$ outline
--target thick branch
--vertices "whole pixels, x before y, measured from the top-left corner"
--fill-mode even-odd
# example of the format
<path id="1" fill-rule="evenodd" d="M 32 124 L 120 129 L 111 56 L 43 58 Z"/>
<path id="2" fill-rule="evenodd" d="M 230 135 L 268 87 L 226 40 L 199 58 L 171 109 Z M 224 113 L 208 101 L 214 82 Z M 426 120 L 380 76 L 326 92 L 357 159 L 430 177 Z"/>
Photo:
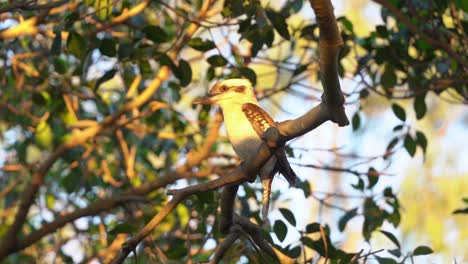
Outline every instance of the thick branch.
<path id="1" fill-rule="evenodd" d="M 340 86 L 338 72 L 338 57 L 340 48 L 343 44 L 343 41 L 339 33 L 335 17 L 333 11 L 333 7 L 330 0 L 310 0 L 311 5 L 316 15 L 320 33 L 319 43 L 320 55 L 320 77 L 324 92 L 322 96 L 322 105 L 327 107 L 331 120 L 341 126 L 345 126 L 349 124 L 343 105 L 344 99 Z"/>

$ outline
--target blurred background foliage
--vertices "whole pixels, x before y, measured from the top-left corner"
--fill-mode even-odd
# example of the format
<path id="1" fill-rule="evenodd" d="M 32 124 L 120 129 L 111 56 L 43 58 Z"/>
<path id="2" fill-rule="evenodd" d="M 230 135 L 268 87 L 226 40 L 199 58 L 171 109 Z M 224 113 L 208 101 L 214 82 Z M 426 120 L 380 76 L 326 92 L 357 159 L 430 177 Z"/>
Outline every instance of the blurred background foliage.
<path id="1" fill-rule="evenodd" d="M 4 239 L 15 220 L 19 203 L 43 161 L 80 136 L 88 140 L 64 152 L 48 170 L 23 225 L 16 236 L 26 243 L 25 249 L 17 249 L 1 258 L 8 263 L 32 262 L 109 262 L 127 238 L 142 228 L 167 202 L 166 190 L 194 184 L 221 176 L 239 163 L 227 141 L 224 129 L 204 161 L 189 168 L 186 174 L 177 174 L 177 170 L 187 161 L 190 151 L 204 145 L 215 115 L 210 106 L 192 106 L 193 98 L 205 94 L 213 81 L 235 77 L 247 78 L 254 84 L 262 105 L 277 121 L 296 117 L 320 102 L 318 47 L 318 28 L 310 4 L 304 0 L 281 1 L 234 0 L 212 1 L 204 12 L 204 1 L 137 1 L 87 0 L 83 1 L 0 1 L 0 209 L 0 238 Z M 284 180 L 275 179 L 270 230 L 263 235 L 276 247 L 301 263 L 347 263 L 353 258 L 362 263 L 404 263 L 408 261 L 442 263 L 468 261 L 468 228 L 466 219 L 468 187 L 466 128 L 467 124 L 468 82 L 468 6 L 466 1 L 409 0 L 333 1 L 344 43 L 339 58 L 339 72 L 352 126 L 339 129 L 329 123 L 288 144 L 288 154 L 301 180 L 296 186 L 289 188 Z M 195 195 L 177 207 L 137 250 L 139 261 L 161 263 L 179 262 L 196 263 L 208 260 L 222 239 L 217 227 L 219 191 Z M 257 183 L 242 185 L 236 207 L 242 215 L 259 222 L 261 186 Z M 225 255 L 225 263 L 263 263 L 266 257 L 247 240 L 242 240 Z M 128 109 L 128 105 L 146 92 L 166 65 L 171 73 L 141 106 Z M 54 226 L 61 217 L 71 216 L 67 222 L 46 231 L 48 223 Z M 91 212 L 85 210 L 107 201 L 116 203 Z M 84 133 L 98 127 L 104 129 L 89 139 Z M 194 34 L 188 34 L 192 26 L 198 28 Z"/>

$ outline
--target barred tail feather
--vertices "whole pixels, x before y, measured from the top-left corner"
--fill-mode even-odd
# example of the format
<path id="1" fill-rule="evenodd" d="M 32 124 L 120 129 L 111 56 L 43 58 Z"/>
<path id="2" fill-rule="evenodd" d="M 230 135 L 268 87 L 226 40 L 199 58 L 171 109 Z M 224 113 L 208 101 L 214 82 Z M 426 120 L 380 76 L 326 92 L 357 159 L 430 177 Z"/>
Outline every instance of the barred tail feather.
<path id="1" fill-rule="evenodd" d="M 273 178 L 272 177 L 269 177 L 262 179 L 262 185 L 263 189 L 262 194 L 262 217 L 265 224 L 268 223 L 268 214 L 270 201 L 271 189 L 272 182 Z"/>

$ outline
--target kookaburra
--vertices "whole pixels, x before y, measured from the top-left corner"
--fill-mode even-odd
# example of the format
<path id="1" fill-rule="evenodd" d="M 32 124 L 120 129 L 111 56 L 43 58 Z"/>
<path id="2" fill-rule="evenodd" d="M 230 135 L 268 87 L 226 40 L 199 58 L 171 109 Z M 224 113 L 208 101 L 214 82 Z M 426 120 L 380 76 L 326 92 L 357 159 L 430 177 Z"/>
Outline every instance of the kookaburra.
<path id="1" fill-rule="evenodd" d="M 225 124 L 229 139 L 237 155 L 244 161 L 249 158 L 253 158 L 257 150 L 262 143 L 262 135 L 268 128 L 276 125 L 272 118 L 259 105 L 252 86 L 248 80 L 244 79 L 228 79 L 217 83 L 212 87 L 207 96 L 196 100 L 192 103 L 199 104 L 216 104 L 220 106 L 222 110 Z M 281 173 L 287 180 L 290 184 L 294 184 L 297 177 L 286 158 L 284 146 L 275 150 L 274 154 L 261 169 L 258 174 L 262 181 L 263 193 L 262 198 L 263 202 L 262 213 L 262 218 L 267 221 L 272 180 L 276 173 Z"/>

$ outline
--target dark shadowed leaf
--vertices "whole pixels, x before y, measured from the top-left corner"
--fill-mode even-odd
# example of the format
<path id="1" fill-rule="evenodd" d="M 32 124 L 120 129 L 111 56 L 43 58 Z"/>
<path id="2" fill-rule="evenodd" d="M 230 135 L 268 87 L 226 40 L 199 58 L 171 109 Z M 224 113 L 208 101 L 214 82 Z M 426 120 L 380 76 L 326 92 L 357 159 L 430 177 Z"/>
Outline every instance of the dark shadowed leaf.
<path id="1" fill-rule="evenodd" d="M 421 255 L 425 255 L 432 254 L 433 252 L 433 251 L 430 247 L 426 246 L 418 246 L 418 247 L 414 249 L 413 254 L 415 256 Z"/>
<path id="2" fill-rule="evenodd" d="M 340 232 L 343 232 L 346 226 L 347 222 L 357 215 L 358 208 L 354 208 L 354 209 L 347 211 L 340 219 L 338 223 L 338 225 Z"/>
<path id="3" fill-rule="evenodd" d="M 417 131 L 416 134 L 416 141 L 419 146 L 421 146 L 422 149 L 425 154 L 426 152 L 428 142 L 426 137 L 423 132 L 419 131 Z"/>
<path id="4" fill-rule="evenodd" d="M 393 68 L 389 67 L 386 67 L 381 77 L 381 83 L 383 87 L 387 90 L 395 87 L 397 79 L 397 77 Z"/>
<path id="5" fill-rule="evenodd" d="M 168 41 L 168 36 L 166 32 L 160 27 L 158 26 L 150 25 L 143 28 L 143 32 L 145 33 L 146 37 L 156 43 L 162 43 Z"/>
<path id="6" fill-rule="evenodd" d="M 297 246 L 289 250 L 288 254 L 287 255 L 292 258 L 294 259 L 299 257 L 301 253 L 301 251 L 302 251 L 300 246 Z"/>
<path id="7" fill-rule="evenodd" d="M 208 40 L 202 40 L 201 38 L 197 37 L 192 39 L 188 42 L 188 45 L 194 49 L 204 52 L 212 49 L 216 48 L 216 46 L 212 41 Z"/>
<path id="8" fill-rule="evenodd" d="M 117 71 L 116 69 L 112 69 L 112 70 L 107 71 L 104 75 L 97 80 L 95 85 L 94 90 L 95 92 L 98 89 L 101 84 L 113 78 L 115 75 Z"/>
<path id="9" fill-rule="evenodd" d="M 99 49 L 102 54 L 109 57 L 114 57 L 116 54 L 116 44 L 114 40 L 112 39 L 106 38 L 101 41 L 101 43 Z"/>
<path id="10" fill-rule="evenodd" d="M 427 107 L 425 101 L 425 95 L 423 95 L 415 97 L 413 106 L 416 114 L 417 120 L 422 119 L 427 111 Z"/>
<path id="11" fill-rule="evenodd" d="M 376 256 L 375 257 L 376 259 L 379 264 L 397 264 L 399 263 L 395 260 L 391 258 L 387 258 Z"/>
<path id="12" fill-rule="evenodd" d="M 288 209 L 284 208 L 280 208 L 279 210 L 283 216 L 291 225 L 295 226 L 296 224 L 296 220 L 292 212 Z"/>
<path id="13" fill-rule="evenodd" d="M 387 38 L 388 36 L 388 31 L 385 25 L 380 25 L 376 26 L 376 31 L 378 35 L 379 36 L 383 38 Z"/>
<path id="14" fill-rule="evenodd" d="M 352 127 L 353 131 L 357 131 L 355 130 L 359 129 L 361 121 L 360 120 L 359 112 L 357 112 L 353 115 L 352 120 Z"/>
<path id="15" fill-rule="evenodd" d="M 286 23 L 285 18 L 280 14 L 271 9 L 266 9 L 266 14 L 268 18 L 277 32 L 285 39 L 288 40 L 290 39 L 290 35 L 288 31 L 288 27 Z"/>
<path id="16" fill-rule="evenodd" d="M 226 65 L 228 61 L 222 56 L 220 55 L 212 55 L 214 56 L 210 56 L 207 60 L 207 62 L 211 65 L 215 67 L 219 67 L 224 66 Z"/>
<path id="17" fill-rule="evenodd" d="M 410 134 L 407 134 L 405 137 L 404 142 L 404 146 L 410 156 L 413 157 L 415 155 L 416 149 L 416 142 Z"/>
<path id="18" fill-rule="evenodd" d="M 240 73 L 250 81 L 254 86 L 256 85 L 257 77 L 255 72 L 251 69 L 247 67 L 240 67 L 239 69 Z"/>
<path id="19" fill-rule="evenodd" d="M 277 236 L 280 241 L 282 241 L 285 239 L 287 232 L 287 226 L 280 220 L 276 220 L 273 227 L 274 232 Z"/>
<path id="20" fill-rule="evenodd" d="M 387 250 L 389 253 L 398 258 L 401 256 L 401 252 L 400 249 L 396 248 L 396 249 Z"/>
<path id="21" fill-rule="evenodd" d="M 320 224 L 318 223 L 310 223 L 312 224 L 308 224 L 305 229 L 306 233 L 312 233 L 319 232 L 320 230 Z"/>
<path id="22" fill-rule="evenodd" d="M 453 210 L 453 214 L 468 214 L 468 207 L 463 209 L 458 209 L 454 211 Z"/>
<path id="23" fill-rule="evenodd" d="M 186 86 L 191 82 L 192 78 L 192 71 L 189 63 L 186 61 L 182 59 L 179 61 L 179 65 L 174 72 L 175 76 L 180 80 L 180 85 L 182 86 Z"/>
<path id="24" fill-rule="evenodd" d="M 62 39 L 62 37 L 60 29 L 53 30 L 55 35 L 51 48 L 51 54 L 54 55 L 60 55 L 61 51 Z"/>
<path id="25" fill-rule="evenodd" d="M 121 233 L 132 233 L 136 231 L 137 231 L 137 227 L 133 225 L 126 223 L 122 223 L 117 225 L 116 226 L 107 232 L 110 234 L 115 235 Z"/>
<path id="26" fill-rule="evenodd" d="M 132 44 L 128 43 L 122 43 L 124 44 L 120 44 L 118 50 L 118 55 L 119 59 L 123 59 L 129 57 L 133 54 L 134 50 L 134 46 Z"/>
<path id="27" fill-rule="evenodd" d="M 400 245 L 398 239 L 391 233 L 387 231 L 381 230 L 380 231 L 380 232 L 389 238 L 398 248 L 399 249 L 400 249 Z"/>
<path id="28" fill-rule="evenodd" d="M 404 109 L 399 105 L 395 103 L 394 102 L 391 106 L 394 113 L 396 117 L 400 119 L 401 121 L 405 121 L 406 119 L 406 114 Z"/>

